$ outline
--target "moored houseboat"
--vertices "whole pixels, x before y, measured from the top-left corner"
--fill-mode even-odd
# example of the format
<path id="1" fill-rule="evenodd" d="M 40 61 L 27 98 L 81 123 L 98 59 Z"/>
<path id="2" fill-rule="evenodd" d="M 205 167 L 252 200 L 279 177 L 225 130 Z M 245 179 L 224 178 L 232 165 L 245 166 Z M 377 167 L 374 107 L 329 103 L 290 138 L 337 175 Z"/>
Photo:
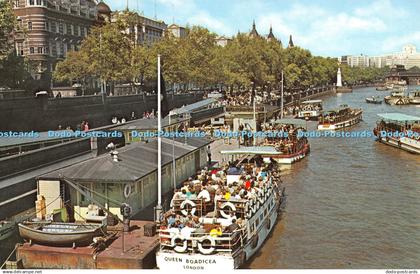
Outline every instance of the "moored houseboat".
<path id="1" fill-rule="evenodd" d="M 345 105 L 341 105 L 338 109 L 329 111 L 323 112 L 320 118 L 318 126 L 318 130 L 336 130 L 341 129 L 352 126 L 358 123 L 362 120 L 362 109 L 353 109 Z"/>
<path id="2" fill-rule="evenodd" d="M 239 268 L 253 256 L 261 247 L 275 225 L 283 209 L 286 200 L 284 192 L 279 189 L 280 180 L 273 164 L 263 163 L 260 151 L 249 151 L 251 152 L 224 169 L 209 173 L 202 171 L 197 179 L 185 184 L 182 192 L 176 192 L 171 202 L 171 209 L 165 213 L 159 230 L 160 248 L 156 255 L 158 269 L 172 271 L 195 270 L 216 270 L 225 271 Z M 187 195 L 192 192 L 193 187 L 199 194 L 193 197 Z M 234 152 L 231 157 L 238 156 Z M 188 190 L 184 194 L 185 186 Z"/>
<path id="3" fill-rule="evenodd" d="M 420 117 L 398 113 L 385 113 L 383 114 L 378 114 L 378 116 L 382 118 L 377 124 L 374 130 L 374 133 L 378 141 L 385 144 L 416 154 L 420 154 Z"/>

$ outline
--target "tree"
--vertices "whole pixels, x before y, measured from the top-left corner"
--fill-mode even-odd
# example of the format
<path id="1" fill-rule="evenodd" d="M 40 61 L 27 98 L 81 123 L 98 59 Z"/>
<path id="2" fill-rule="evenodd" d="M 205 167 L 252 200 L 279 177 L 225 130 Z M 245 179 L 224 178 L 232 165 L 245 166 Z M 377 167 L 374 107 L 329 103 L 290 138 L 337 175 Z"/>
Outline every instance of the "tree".
<path id="1" fill-rule="evenodd" d="M 16 25 L 16 18 L 13 12 L 13 9 L 10 3 L 10 1 L 6 1 L 2 0 L 0 3 L 0 60 L 6 58 L 13 49 L 13 41 L 12 37 L 13 31 Z"/>
<path id="2" fill-rule="evenodd" d="M 92 72 L 89 70 L 90 60 L 89 56 L 87 55 L 85 51 L 69 51 L 65 60 L 57 64 L 56 69 L 53 74 L 54 79 L 61 81 L 67 81 L 71 82 L 75 81 L 79 82 L 82 86 L 82 95 L 84 95 L 85 87 L 88 79 Z"/>

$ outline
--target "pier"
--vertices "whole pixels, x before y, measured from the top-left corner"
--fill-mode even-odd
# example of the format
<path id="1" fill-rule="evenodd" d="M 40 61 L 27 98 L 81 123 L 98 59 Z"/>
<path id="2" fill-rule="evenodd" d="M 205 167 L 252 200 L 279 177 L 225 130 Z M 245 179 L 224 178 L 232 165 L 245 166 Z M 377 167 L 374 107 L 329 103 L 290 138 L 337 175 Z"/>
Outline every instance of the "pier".
<path id="1" fill-rule="evenodd" d="M 17 265 L 25 269 L 149 269 L 155 267 L 155 252 L 158 245 L 158 239 L 157 235 L 149 237 L 144 235 L 144 226 L 154 222 L 140 221 L 131 221 L 131 232 L 126 232 L 122 236 L 122 226 L 110 227 L 108 232 L 117 232 L 115 238 L 107 245 L 99 249 L 91 246 L 71 248 L 72 247 L 58 247 L 38 245 L 36 244 L 30 245 L 29 243 L 19 244 L 16 251 Z"/>

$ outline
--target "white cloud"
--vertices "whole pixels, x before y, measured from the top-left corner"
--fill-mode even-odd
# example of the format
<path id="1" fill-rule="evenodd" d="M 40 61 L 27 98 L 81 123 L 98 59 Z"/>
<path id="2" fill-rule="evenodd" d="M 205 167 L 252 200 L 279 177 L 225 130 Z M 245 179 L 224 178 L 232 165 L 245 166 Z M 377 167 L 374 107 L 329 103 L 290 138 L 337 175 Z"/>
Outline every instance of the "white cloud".
<path id="1" fill-rule="evenodd" d="M 222 21 L 211 16 L 211 15 L 204 11 L 199 11 L 193 16 L 189 18 L 188 23 L 195 25 L 200 25 L 217 32 L 220 34 L 231 35 L 233 34 L 231 29 L 226 26 Z"/>
<path id="2" fill-rule="evenodd" d="M 369 5 L 355 9 L 355 14 L 358 16 L 381 16 L 386 17 L 390 16 L 395 17 L 402 17 L 407 16 L 408 12 L 397 4 L 397 5 L 392 4 L 390 0 L 378 0 L 373 2 Z"/>
<path id="3" fill-rule="evenodd" d="M 391 36 L 383 40 L 382 48 L 383 52 L 388 53 L 397 51 L 401 51 L 402 47 L 407 44 L 411 44 L 420 45 L 420 31 L 416 31 L 418 32 L 414 32 L 398 36 Z"/>

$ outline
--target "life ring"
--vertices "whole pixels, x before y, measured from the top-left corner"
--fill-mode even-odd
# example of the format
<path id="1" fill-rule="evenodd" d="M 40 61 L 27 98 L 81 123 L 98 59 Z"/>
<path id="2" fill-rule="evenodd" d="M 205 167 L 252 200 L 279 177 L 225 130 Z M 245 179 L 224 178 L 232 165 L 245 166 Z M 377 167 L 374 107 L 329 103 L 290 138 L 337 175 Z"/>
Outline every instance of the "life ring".
<path id="1" fill-rule="evenodd" d="M 258 200 L 262 206 L 263 203 L 264 205 L 265 198 L 264 194 L 261 190 L 258 194 Z"/>
<path id="2" fill-rule="evenodd" d="M 124 191 L 124 197 L 127 198 L 129 197 L 132 191 L 132 189 L 131 184 L 125 184 Z"/>
<path id="3" fill-rule="evenodd" d="M 225 202 L 227 203 L 223 203 L 220 208 L 220 213 L 222 217 L 226 218 L 226 219 L 230 217 L 230 214 L 225 212 L 224 208 L 227 207 L 230 209 L 230 212 L 236 212 L 236 208 L 234 204 L 230 202 Z"/>
<path id="4" fill-rule="evenodd" d="M 270 196 L 270 192 L 268 189 L 265 194 L 265 199 L 267 200 Z"/>
<path id="5" fill-rule="evenodd" d="M 258 234 L 256 234 L 252 237 L 251 242 L 251 247 L 254 249 L 257 247 L 259 239 Z"/>
<path id="6" fill-rule="evenodd" d="M 203 236 L 198 242 L 198 248 L 201 254 L 207 255 L 211 254 L 215 251 L 215 247 L 216 243 L 214 238 L 210 236 Z M 210 241 L 210 248 L 204 248 L 202 243 L 206 241 Z"/>
<path id="7" fill-rule="evenodd" d="M 252 214 L 252 212 L 250 202 L 247 202 L 245 205 L 245 210 L 246 216 L 249 220 L 251 218 Z"/>
<path id="8" fill-rule="evenodd" d="M 171 244 L 176 252 L 181 253 L 185 252 L 187 249 L 187 241 L 180 235 L 174 235 L 171 240 Z M 182 246 L 177 245 L 176 242 L 177 239 L 179 239 L 183 241 L 183 242 Z"/>
<path id="9" fill-rule="evenodd" d="M 194 215 L 196 211 L 196 205 L 193 201 L 189 200 L 185 200 L 181 203 L 180 207 L 181 209 L 181 213 L 185 216 L 187 216 L 190 212 L 190 214 L 194 216 Z M 189 212 L 185 209 L 185 207 L 188 203 L 191 207 L 191 211 Z"/>
<path id="10" fill-rule="evenodd" d="M 268 216 L 266 226 L 267 230 L 270 230 L 271 226 L 271 220 Z"/>
<path id="11" fill-rule="evenodd" d="M 259 207 L 259 203 L 257 199 L 256 198 L 254 199 L 253 200 L 252 212 L 254 215 L 257 211 Z"/>

